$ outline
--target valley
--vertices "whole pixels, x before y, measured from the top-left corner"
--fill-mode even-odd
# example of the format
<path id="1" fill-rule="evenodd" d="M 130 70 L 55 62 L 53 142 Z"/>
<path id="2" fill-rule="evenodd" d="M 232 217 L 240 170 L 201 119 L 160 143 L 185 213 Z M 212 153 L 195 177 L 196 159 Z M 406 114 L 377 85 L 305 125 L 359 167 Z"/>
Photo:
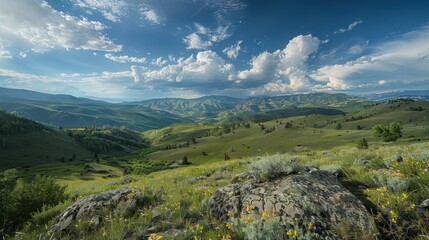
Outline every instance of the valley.
<path id="1" fill-rule="evenodd" d="M 0 166 L 3 181 L 9 181 L 8 173 L 19 179 L 15 188 L 19 190 L 19 184 L 30 184 L 40 177 L 48 177 L 64 187 L 68 200 L 57 205 L 47 206 L 27 217 L 28 222 L 24 225 L 13 223 L 24 232 L 25 238 L 47 238 L 61 234 L 45 230 L 42 224 L 52 224 L 54 217 L 77 199 L 83 199 L 89 195 L 130 186 L 145 192 L 150 203 L 143 208 L 135 206 L 139 212 L 127 217 L 118 213 L 94 230 L 91 226 L 91 219 L 83 219 L 61 237 L 67 239 L 95 239 L 100 238 L 119 239 L 131 233 L 134 238 L 162 236 L 166 239 L 212 238 L 217 239 L 242 239 L 248 229 L 232 218 L 226 225 L 213 218 L 208 212 L 207 204 L 214 192 L 242 173 L 253 169 L 253 165 L 268 159 L 298 159 L 300 166 L 310 166 L 334 174 L 342 184 L 371 210 L 381 238 L 385 239 L 407 233 L 398 230 L 392 233 L 391 228 L 383 225 L 382 207 L 377 204 L 386 200 L 396 215 L 387 215 L 407 226 L 422 218 L 400 215 L 411 210 L 403 210 L 403 206 L 417 205 L 424 200 L 427 191 L 423 186 L 429 178 L 424 169 L 429 166 L 427 151 L 429 140 L 429 101 L 399 99 L 377 102 L 345 95 L 317 94 L 262 98 L 240 99 L 209 97 L 194 100 L 174 99 L 155 100 L 144 103 L 131 103 L 110 105 L 101 101 L 89 106 L 87 100 L 75 100 L 54 104 L 52 98 L 59 97 L 42 94 L 47 100 L 33 99 L 34 104 L 6 103 L 17 99 L 3 98 L 0 102 L 5 110 L 14 113 L 0 112 L 0 137 L 3 141 L 0 150 Z M 57 113 L 59 108 L 66 115 L 89 115 L 103 120 L 102 104 L 107 109 L 112 107 L 118 111 L 133 111 L 137 116 L 142 108 L 153 115 L 144 122 L 156 120 L 156 125 L 145 125 L 133 119 L 121 126 L 104 122 L 74 122 L 75 127 L 66 127 L 70 118 L 55 114 L 49 116 L 59 125 L 43 122 L 38 109 L 46 108 Z M 401 125 L 401 136 L 395 141 L 387 142 L 374 135 L 374 125 L 386 126 L 394 122 Z M 404 181 L 418 175 L 417 182 L 410 181 L 407 189 L 399 191 L 394 190 L 383 196 L 376 195 L 386 187 L 395 187 L 397 183 L 384 182 L 397 173 L 400 178 L 391 181 Z M 303 229 L 298 229 L 302 235 L 308 237 L 318 233 Z M 19 235 L 5 232 L 7 238 L 22 239 Z M 424 233 L 424 223 L 419 227 L 414 227 L 413 231 Z M 410 194 L 410 198 L 398 201 L 400 194 Z M 419 164 L 417 173 L 410 164 Z M 366 146 L 357 144 L 363 139 L 367 142 Z M 392 163 L 399 156 L 403 161 Z M 27 100 L 29 96 L 14 95 Z M 172 235 L 171 228 L 180 231 Z M 376 177 L 379 172 L 386 180 Z M 155 213 L 160 219 L 153 222 Z M 20 117 L 29 117 L 37 122 Z M 154 233 L 147 229 L 157 229 Z M 164 119 L 166 115 L 174 117 Z"/>

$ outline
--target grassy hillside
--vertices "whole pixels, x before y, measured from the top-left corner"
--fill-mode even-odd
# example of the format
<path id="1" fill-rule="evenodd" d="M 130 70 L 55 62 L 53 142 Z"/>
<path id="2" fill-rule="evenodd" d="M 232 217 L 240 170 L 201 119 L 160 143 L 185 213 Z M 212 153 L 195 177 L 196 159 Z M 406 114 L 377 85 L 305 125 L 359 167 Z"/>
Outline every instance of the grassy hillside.
<path id="1" fill-rule="evenodd" d="M 33 121 L 25 119 L 0 111 L 0 170 L 22 166 L 26 166 L 27 169 L 33 166 L 48 163 L 66 161 L 73 159 L 78 159 L 87 158 L 92 156 L 88 150 L 78 144 L 71 138 L 64 133 L 59 131 L 53 130 Z"/>
<path id="2" fill-rule="evenodd" d="M 195 119 L 204 120 L 209 120 L 217 117 L 217 113 L 231 109 L 245 100 L 240 99 L 222 96 L 209 96 L 195 99 L 182 99 L 174 98 L 158 99 L 150 100 L 139 102 L 131 103 L 133 104 L 157 110 L 166 111 L 180 116 L 191 117 Z"/>
<path id="3" fill-rule="evenodd" d="M 109 127 L 101 128 L 91 127 L 93 128 L 73 129 L 69 129 L 66 131 L 68 135 L 76 140 L 80 144 L 89 150 L 95 153 L 101 153 L 124 152 L 129 151 L 135 149 L 143 149 L 148 147 L 148 143 L 142 137 L 140 133 L 125 129 L 115 128 Z"/>
<path id="4" fill-rule="evenodd" d="M 71 128 L 98 126 L 105 126 L 105 125 L 118 127 L 125 126 L 131 129 L 141 131 L 150 129 L 154 129 L 170 125 L 174 123 L 179 123 L 190 122 L 190 120 L 162 111 L 155 110 L 139 106 L 123 104 L 114 104 L 110 103 L 65 95 L 56 95 L 39 93 L 25 90 L 21 90 L 0 88 L 0 108 L 20 116 L 49 125 L 58 127 Z"/>
<path id="5" fill-rule="evenodd" d="M 250 119 L 262 113 L 268 114 L 271 119 L 280 116 L 272 116 L 277 111 L 286 111 L 295 108 L 323 108 L 337 109 L 342 111 L 356 108 L 371 103 L 367 100 L 362 98 L 350 96 L 342 94 L 311 93 L 313 94 L 302 94 L 272 97 L 256 97 L 245 99 L 237 99 L 228 97 L 216 96 L 212 96 L 193 99 L 158 99 L 132 103 L 141 106 L 147 107 L 158 110 L 167 111 L 177 115 L 191 117 L 195 119 L 209 121 L 231 121 L 231 117 L 243 119 L 245 118 Z M 288 114 L 291 116 L 294 114 Z"/>
<path id="6" fill-rule="evenodd" d="M 243 158 L 256 155 L 314 150 L 332 149 L 338 146 L 346 146 L 351 147 L 356 146 L 357 141 L 364 137 L 372 144 L 381 145 L 385 144 L 382 140 L 373 136 L 371 129 L 376 124 L 387 124 L 391 122 L 400 122 L 403 126 L 403 137 L 399 142 L 419 141 L 428 139 L 429 133 L 429 102 L 421 101 L 390 101 L 369 106 L 359 111 L 351 112 L 345 115 L 314 115 L 298 116 L 273 120 L 260 123 L 248 122 L 229 126 L 225 132 L 225 127 L 220 125 L 207 125 L 203 126 L 193 125 L 177 125 L 154 131 L 146 132 L 145 136 L 151 140 L 154 146 L 161 150 L 148 154 L 146 158 L 167 161 L 180 161 L 185 155 L 194 164 L 203 164 L 207 162 L 221 161 L 225 159 L 225 153 L 230 158 Z M 196 136 L 196 143 L 190 142 L 189 147 L 187 141 Z M 292 127 L 285 128 L 286 122 L 291 123 Z M 341 129 L 337 129 L 337 124 L 341 124 Z M 167 144 L 173 147 L 166 150 Z"/>
<path id="7" fill-rule="evenodd" d="M 399 100 L 382 103 L 375 103 L 362 108 L 349 108 L 340 114 L 311 114 L 300 116 L 288 116 L 261 122 L 246 121 L 238 123 L 194 124 L 176 124 L 140 134 L 129 130 L 117 128 L 84 128 L 65 130 L 64 133 L 51 130 L 37 123 L 3 113 L 7 122 L 18 122 L 26 128 L 11 127 L 13 134 L 3 136 L 17 137 L 23 135 L 25 139 L 31 139 L 30 146 L 39 142 L 29 137 L 37 134 L 62 144 L 62 138 L 70 139 L 67 134 L 75 138 L 71 141 L 79 150 L 84 146 L 110 150 L 99 154 L 99 162 L 94 159 L 93 151 L 88 157 L 81 157 L 79 152 L 74 160 L 72 155 L 62 160 L 39 162 L 35 165 L 18 167 L 18 178 L 32 179 L 37 175 L 52 176 L 59 182 L 68 186 L 67 191 L 73 200 L 90 194 L 126 186 L 134 186 L 144 190 L 147 197 L 157 199 L 156 204 L 139 210 L 137 214 L 127 217 L 111 214 L 99 229 L 88 228 L 90 219 L 85 219 L 78 223 L 65 238 L 74 239 L 120 239 L 131 235 L 136 238 L 149 235 L 148 228 L 167 239 L 190 239 L 194 237 L 201 239 L 220 239 L 228 235 L 241 240 L 244 233 L 212 218 L 207 213 L 207 200 L 215 190 L 227 184 L 233 175 L 249 169 L 248 163 L 273 154 L 280 157 L 297 156 L 302 164 L 308 164 L 339 173 L 341 182 L 371 209 L 383 239 L 398 239 L 427 234 L 427 224 L 414 206 L 426 199 L 428 178 L 427 172 L 429 157 L 427 150 L 429 138 L 429 102 Z M 16 238 L 43 239 L 51 234 L 44 226 L 50 224 L 55 215 L 70 205 L 69 201 L 33 214 L 32 219 Z M 380 138 L 372 136 L 371 128 L 377 124 L 386 124 L 399 121 L 403 127 L 403 137 L 395 142 L 385 142 Z M 358 140 L 364 137 L 369 141 L 369 149 L 356 149 Z M 186 230 L 185 235 L 173 236 L 165 233 L 173 229 Z M 181 165 L 184 155 L 191 161 L 190 165 Z M 58 149 L 49 149 L 50 152 L 65 151 L 55 144 Z M 23 148 L 15 148 L 13 153 L 21 154 Z M 27 157 L 38 156 L 34 149 Z M 297 109 L 317 109 L 313 107 L 295 107 Z M 337 109 L 322 108 L 336 113 Z M 404 184 L 409 187 L 397 191 Z M 51 135 L 61 137 L 57 139 L 51 139 Z M 144 139 L 151 141 L 150 148 Z M 16 155 L 16 160 L 24 157 Z"/>
<path id="8" fill-rule="evenodd" d="M 143 190 L 148 197 L 158 199 L 155 205 L 141 209 L 132 216 L 125 217 L 119 214 L 112 213 L 107 221 L 96 229 L 90 227 L 90 219 L 84 219 L 74 226 L 73 230 L 65 235 L 65 239 L 121 239 L 130 235 L 134 237 L 146 236 L 155 229 L 156 236 L 164 236 L 163 239 L 225 239 L 228 235 L 233 239 L 243 239 L 243 229 L 237 228 L 215 219 L 208 214 L 207 207 L 207 200 L 217 189 L 228 184 L 231 177 L 238 173 L 249 171 L 249 163 L 265 158 L 262 156 L 242 159 L 232 159 L 226 162 L 220 161 L 197 166 L 193 165 L 186 167 L 162 171 L 146 175 L 130 175 L 119 179 L 97 178 L 87 181 L 83 181 L 77 178 L 59 179 L 59 183 L 68 184 L 68 192 L 81 198 L 90 194 L 118 188 L 122 186 L 132 186 Z M 360 150 L 338 145 L 339 149 L 335 150 L 315 151 L 294 154 L 302 164 L 309 164 L 322 168 L 344 173 L 340 179 L 342 183 L 363 201 L 368 209 L 372 209 L 374 218 L 381 233 L 381 239 L 409 239 L 421 235 L 428 235 L 427 222 L 414 206 L 418 204 L 424 199 L 427 192 L 424 188 L 428 178 L 427 172 L 420 172 L 414 175 L 415 168 L 407 166 L 414 162 L 422 162 L 427 168 L 429 159 L 425 150 L 428 145 L 428 141 L 423 143 L 400 146 L 371 147 L 367 150 Z M 35 214 L 31 222 L 15 239 L 27 238 L 32 239 L 47 238 L 52 237 L 52 232 L 46 230 L 45 225 L 49 226 L 52 222 L 54 216 L 66 208 L 71 202 L 67 202 Z M 405 161 L 390 167 L 384 166 L 384 159 L 393 159 L 398 153 L 402 153 Z M 408 190 L 393 190 L 407 179 L 411 179 Z M 342 231 L 342 237 L 354 239 L 346 231 Z M 362 158 L 371 163 L 364 165 L 358 160 Z M 291 155 L 277 155 L 277 157 L 287 158 Z M 387 182 L 378 179 L 384 178 L 393 181 Z M 172 235 L 177 232 L 182 233 L 177 236 Z M 387 220 L 394 224 L 385 224 Z M 383 215 L 387 207 L 388 213 Z M 392 176 L 392 171 L 397 174 Z"/>
<path id="9" fill-rule="evenodd" d="M 23 90 L 0 88 L 0 107 L 17 115 L 52 126 L 70 128 L 97 126 L 110 126 L 119 127 L 123 126 L 138 131 L 161 128 L 176 123 L 187 123 L 196 122 L 200 123 L 233 122 L 252 120 L 266 120 L 285 117 L 314 114 L 340 114 L 345 111 L 350 111 L 360 106 L 371 104 L 368 100 L 343 94 L 329 94 L 323 93 L 303 94 L 273 97 L 256 97 L 245 99 L 239 99 L 221 96 L 211 96 L 194 99 L 181 99 L 175 98 L 150 100 L 139 102 L 116 104 L 65 95 L 53 95 Z"/>

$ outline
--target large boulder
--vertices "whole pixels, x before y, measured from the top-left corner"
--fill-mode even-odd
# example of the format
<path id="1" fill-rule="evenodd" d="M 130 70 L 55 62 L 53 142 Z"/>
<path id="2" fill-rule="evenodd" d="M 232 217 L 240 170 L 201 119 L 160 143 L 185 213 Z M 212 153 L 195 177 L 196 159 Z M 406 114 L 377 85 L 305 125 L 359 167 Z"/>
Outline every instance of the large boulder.
<path id="1" fill-rule="evenodd" d="M 377 231 L 373 218 L 360 201 L 337 180 L 335 176 L 327 172 L 318 170 L 309 170 L 303 172 L 291 174 L 272 181 L 259 182 L 254 179 L 239 183 L 231 184 L 217 190 L 209 200 L 209 211 L 213 217 L 232 223 L 239 221 L 246 221 L 246 216 L 251 215 L 253 221 L 265 221 L 267 214 L 276 217 L 285 231 L 289 229 L 300 229 L 304 231 L 311 231 L 312 238 L 337 239 L 341 238 L 339 232 L 345 228 L 353 238 L 358 234 L 364 233 L 368 234 L 363 238 L 375 238 Z"/>
<path id="2" fill-rule="evenodd" d="M 50 229 L 53 231 L 67 231 L 69 227 L 74 225 L 76 221 L 80 219 L 85 218 L 91 219 L 91 222 L 95 225 L 99 225 L 103 220 L 101 214 L 102 210 L 108 208 L 113 209 L 117 207 L 120 203 L 124 203 L 132 200 L 135 205 L 135 199 L 136 193 L 140 193 L 140 190 L 130 187 L 125 187 L 115 190 L 91 195 L 81 199 L 72 204 L 71 206 L 64 210 L 61 214 L 56 217 L 53 224 Z"/>

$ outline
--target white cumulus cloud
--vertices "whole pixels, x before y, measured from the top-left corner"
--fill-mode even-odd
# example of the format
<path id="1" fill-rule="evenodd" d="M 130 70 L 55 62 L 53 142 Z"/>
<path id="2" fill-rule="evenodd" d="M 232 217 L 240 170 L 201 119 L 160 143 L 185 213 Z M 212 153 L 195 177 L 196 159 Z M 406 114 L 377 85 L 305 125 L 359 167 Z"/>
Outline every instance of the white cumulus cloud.
<path id="1" fill-rule="evenodd" d="M 2 44 L 0 42 L 0 59 L 12 59 L 12 55 L 11 55 L 10 51 L 6 50 Z"/>
<path id="2" fill-rule="evenodd" d="M 151 62 L 152 65 L 158 66 L 160 67 L 166 64 L 168 63 L 166 62 L 169 62 L 161 57 L 156 58 L 158 59 L 153 59 Z"/>
<path id="3" fill-rule="evenodd" d="M 138 63 L 142 64 L 146 62 L 147 59 L 146 58 L 142 58 L 132 57 L 125 55 L 116 56 L 110 53 L 108 53 L 104 55 L 105 57 L 106 58 L 113 61 L 123 63 Z"/>
<path id="4" fill-rule="evenodd" d="M 208 48 L 214 44 L 222 41 L 230 37 L 231 35 L 228 30 L 229 30 L 229 26 L 219 26 L 215 29 L 211 29 L 195 22 L 196 31 L 183 38 L 183 42 L 187 45 L 187 49 L 191 49 L 204 50 Z"/>
<path id="5" fill-rule="evenodd" d="M 36 52 L 44 52 L 53 49 L 74 49 L 106 51 L 111 52 L 116 52 L 121 50 L 122 46 L 114 44 L 102 31 L 105 27 L 102 23 L 95 21 L 90 21 L 85 18 L 79 18 L 53 9 L 47 2 L 38 0 L 23 0 L 21 1 L 0 1 L 0 18 L 2 23 L 0 25 L 0 35 L 9 40 L 20 47 L 29 48 Z"/>
<path id="6" fill-rule="evenodd" d="M 283 50 L 278 50 L 272 53 L 268 52 L 264 52 L 252 59 L 250 69 L 239 72 L 237 76 L 239 81 L 245 84 L 249 84 L 254 87 L 265 85 L 264 90 L 271 92 L 279 92 L 302 91 L 307 90 L 311 86 L 308 76 L 306 62 L 311 55 L 317 51 L 321 42 L 318 38 L 311 35 L 300 35 L 289 41 L 289 42 Z"/>
<path id="7" fill-rule="evenodd" d="M 154 9 L 153 9 L 148 6 L 142 6 L 139 8 L 139 12 L 142 18 L 148 21 L 153 24 L 161 24 L 161 20 L 159 16 Z"/>
<path id="8" fill-rule="evenodd" d="M 74 0 L 74 4 L 82 8 L 86 8 L 91 10 L 100 12 L 105 18 L 111 21 L 116 22 L 120 21 L 120 18 L 126 14 L 127 4 L 124 0 Z"/>
<path id="9" fill-rule="evenodd" d="M 321 67 L 312 72 L 311 76 L 314 80 L 325 82 L 327 90 L 350 89 L 358 91 L 360 87 L 369 86 L 383 85 L 383 87 L 411 86 L 418 83 L 429 82 L 429 59 L 424 57 L 429 55 L 429 24 L 419 29 L 403 35 L 397 39 L 382 43 L 374 47 L 375 51 L 369 54 L 343 64 L 338 64 Z"/>
<path id="10" fill-rule="evenodd" d="M 154 89 L 166 89 L 175 90 L 182 89 L 191 90 L 196 93 L 204 94 L 209 93 L 214 93 L 220 90 L 226 90 L 231 92 L 244 91 L 248 91 L 248 89 L 259 89 L 259 93 L 281 93 L 295 91 L 304 91 L 310 89 L 311 85 L 307 68 L 307 61 L 318 49 L 320 42 L 318 38 L 311 35 L 300 35 L 290 40 L 284 49 L 271 52 L 263 52 L 252 59 L 250 63 L 251 67 L 248 70 L 236 71 L 234 65 L 228 63 L 214 51 L 208 50 L 198 52 L 196 56 L 192 55 L 188 58 L 170 59 L 175 61 L 167 65 L 167 61 L 158 58 L 154 63 L 159 62 L 163 62 L 163 64 L 153 64 L 162 67 L 158 69 L 153 69 L 143 66 L 132 66 L 131 69 L 136 84 L 143 88 Z M 201 28 L 197 31 L 201 33 L 209 32 L 206 28 Z M 236 46 L 241 46 L 239 41 Z"/>
<path id="11" fill-rule="evenodd" d="M 137 66 L 132 66 L 131 69 L 134 77 L 134 81 L 147 88 L 156 89 L 178 89 L 182 88 L 191 89 L 197 92 L 209 92 L 215 89 L 222 89 L 229 85 L 230 81 L 234 74 L 234 68 L 231 64 L 227 64 L 218 54 L 210 50 L 198 52 L 196 56 L 192 55 L 187 58 L 180 58 L 173 64 L 168 65 L 156 70 L 152 70 L 145 67 Z"/>
<path id="12" fill-rule="evenodd" d="M 196 33 L 192 33 L 184 38 L 183 40 L 186 45 L 187 45 L 187 49 L 206 49 L 214 44 L 212 42 L 208 40 L 204 40 Z"/>
<path id="13" fill-rule="evenodd" d="M 334 32 L 334 34 L 343 33 L 348 32 L 346 31 L 350 31 L 354 28 L 360 24 L 364 23 L 362 22 L 364 21 L 359 20 L 354 22 L 350 24 L 349 24 L 347 28 L 343 28 L 339 29 L 338 30 Z"/>
<path id="14" fill-rule="evenodd" d="M 241 45 L 242 41 L 238 41 L 237 43 L 230 46 L 222 50 L 230 59 L 235 59 L 237 58 L 239 53 L 241 49 L 240 43 Z"/>

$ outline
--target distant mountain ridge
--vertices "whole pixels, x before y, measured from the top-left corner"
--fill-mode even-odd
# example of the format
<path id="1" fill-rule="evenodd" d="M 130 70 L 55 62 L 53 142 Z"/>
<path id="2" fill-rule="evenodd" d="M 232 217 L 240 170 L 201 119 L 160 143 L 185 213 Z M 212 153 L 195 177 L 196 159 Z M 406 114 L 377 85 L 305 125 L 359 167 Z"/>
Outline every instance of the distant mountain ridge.
<path id="1" fill-rule="evenodd" d="M 213 118 L 217 120 L 224 120 L 234 116 L 246 114 L 253 114 L 278 110 L 292 109 L 290 107 L 325 108 L 337 108 L 342 109 L 360 106 L 369 102 L 368 100 L 360 97 L 349 96 L 341 93 L 334 94 L 320 93 L 312 93 L 308 94 L 302 94 L 268 97 L 253 97 L 241 99 L 223 96 L 210 96 L 194 99 L 179 99 L 175 98 L 157 99 L 131 103 L 133 104 L 184 116 L 203 119 L 209 118 Z"/>
<path id="2" fill-rule="evenodd" d="M 138 102 L 118 103 L 111 103 L 66 95 L 58 95 L 41 93 L 27 90 L 0 88 L 0 108 L 26 118 L 53 126 L 70 128 L 107 125 L 117 127 L 124 126 L 131 129 L 139 131 L 164 127 L 175 123 L 198 122 L 229 122 L 242 119 L 270 119 L 281 116 L 293 116 L 305 114 L 340 114 L 345 111 L 370 103 L 367 99 L 339 93 L 335 94 L 319 93 L 300 94 L 271 97 L 252 97 L 244 99 L 222 96 L 207 96 L 195 99 L 168 98 L 147 100 Z"/>
<path id="3" fill-rule="evenodd" d="M 106 125 L 118 127 L 124 126 L 134 130 L 142 131 L 167 126 L 176 123 L 192 122 L 191 120 L 165 112 L 139 106 L 123 104 L 117 104 L 66 95 L 58 95 L 41 93 L 27 90 L 0 88 L 0 108 L 17 115 L 23 117 L 52 126 L 71 128 L 91 126 L 101 126 Z"/>
<path id="4" fill-rule="evenodd" d="M 56 162 L 67 159 L 78 157 L 90 157 L 91 153 L 63 132 L 52 129 L 30 120 L 23 118 L 1 111 L 0 112 L 0 171 L 10 168 L 35 165 L 40 164 Z"/>
<path id="5" fill-rule="evenodd" d="M 427 90 L 410 90 L 398 91 L 382 93 L 367 95 L 366 97 L 371 100 L 378 101 L 383 101 L 393 99 L 404 98 L 408 99 L 421 100 L 429 100 L 429 89 Z"/>

